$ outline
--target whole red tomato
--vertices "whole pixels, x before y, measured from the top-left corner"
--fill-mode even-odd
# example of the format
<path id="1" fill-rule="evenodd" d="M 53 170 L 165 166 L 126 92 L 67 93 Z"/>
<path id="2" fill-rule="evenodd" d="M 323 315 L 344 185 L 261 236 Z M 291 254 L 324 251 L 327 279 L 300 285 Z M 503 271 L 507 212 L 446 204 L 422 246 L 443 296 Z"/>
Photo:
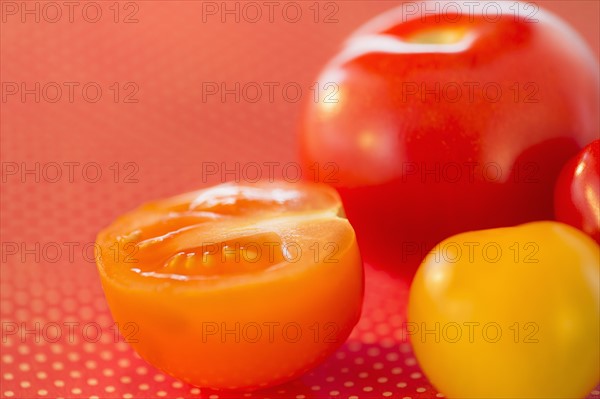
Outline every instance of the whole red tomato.
<path id="1" fill-rule="evenodd" d="M 574 226 L 585 232 L 593 238 L 600 244 L 600 140 L 595 140 L 586 147 L 565 165 L 558 179 L 555 191 L 555 216 L 557 220 Z"/>
<path id="2" fill-rule="evenodd" d="M 553 188 L 562 165 L 595 137 L 598 130 L 600 100 L 597 60 L 578 34 L 557 17 L 531 4 L 515 2 L 419 2 L 394 9 L 373 20 L 351 37 L 339 55 L 332 60 L 319 77 L 319 83 L 330 87 L 318 102 L 309 104 L 302 126 L 301 156 L 309 169 L 321 168 L 320 178 L 338 187 L 350 220 L 356 228 L 362 251 L 367 261 L 397 268 L 403 265 L 417 265 L 432 246 L 446 237 L 463 231 L 504 226 L 553 217 Z"/>

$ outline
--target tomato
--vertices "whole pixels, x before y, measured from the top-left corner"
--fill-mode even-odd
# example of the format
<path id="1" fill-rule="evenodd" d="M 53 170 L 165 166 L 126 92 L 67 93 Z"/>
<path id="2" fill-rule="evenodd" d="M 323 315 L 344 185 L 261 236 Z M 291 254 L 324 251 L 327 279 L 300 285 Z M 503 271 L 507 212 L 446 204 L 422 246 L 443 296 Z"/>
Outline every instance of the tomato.
<path id="1" fill-rule="evenodd" d="M 556 220 L 572 225 L 584 231 L 600 244 L 600 140 L 596 140 L 587 146 L 575 157 L 570 160 L 564 167 L 559 177 L 555 190 L 555 214 Z"/>
<path id="2" fill-rule="evenodd" d="M 397 268 L 412 264 L 416 267 L 434 244 L 456 233 L 553 218 L 553 191 L 556 179 L 564 163 L 597 136 L 600 104 L 598 63 L 593 54 L 576 32 L 555 16 L 530 4 L 515 2 L 472 3 L 466 2 L 415 2 L 392 10 L 374 19 L 350 38 L 342 50 L 325 68 L 318 79 L 322 85 L 329 84 L 318 102 L 309 102 L 300 133 L 301 156 L 308 169 L 321 168 L 320 176 L 339 189 L 349 219 L 355 228 L 365 261 Z"/>
<path id="3" fill-rule="evenodd" d="M 418 270 L 410 290 L 407 328 L 418 362 L 434 386 L 450 398 L 584 398 L 598 383 L 600 372 L 600 248 L 591 238 L 573 227 L 557 222 L 535 222 L 518 226 L 463 233 L 449 238 L 434 247 Z"/>
<path id="4" fill-rule="evenodd" d="M 249 390 L 271 386 L 297 377 L 321 362 L 344 342 L 359 319 L 363 294 L 363 270 L 354 232 L 347 219 L 339 216 L 343 211 L 337 192 L 324 185 L 275 182 L 237 185 L 229 183 L 147 204 L 119 218 L 98 235 L 98 268 L 109 307 L 124 336 L 142 358 L 168 374 L 194 385 L 216 389 Z"/>

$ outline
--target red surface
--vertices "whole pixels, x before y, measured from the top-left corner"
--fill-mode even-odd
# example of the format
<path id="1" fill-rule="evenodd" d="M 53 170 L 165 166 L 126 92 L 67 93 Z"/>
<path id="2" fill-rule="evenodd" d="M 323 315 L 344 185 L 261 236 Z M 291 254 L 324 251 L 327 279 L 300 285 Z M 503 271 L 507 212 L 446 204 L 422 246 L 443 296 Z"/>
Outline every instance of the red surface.
<path id="1" fill-rule="evenodd" d="M 201 166 L 208 161 L 232 169 L 237 161 L 242 168 L 250 162 L 296 162 L 296 128 L 303 102 L 313 95 L 309 88 L 321 67 L 337 49 L 342 39 L 369 17 L 396 4 L 384 1 L 338 2 L 337 23 L 322 23 L 327 11 L 322 4 L 319 24 L 313 22 L 312 2 L 299 2 L 304 13 L 300 23 L 288 23 L 276 11 L 273 22 L 237 23 L 231 18 L 224 24 L 215 16 L 202 23 L 202 1 L 138 1 L 137 23 L 121 22 L 134 8 L 120 4 L 119 24 L 114 22 L 113 2 L 101 2 L 103 15 L 97 24 L 84 21 L 80 7 L 74 10 L 74 23 L 69 22 L 67 8 L 57 23 L 6 14 L 3 7 L 0 39 L 2 95 L 6 95 L 7 83 L 26 83 L 28 88 L 54 81 L 63 86 L 63 98 L 52 104 L 53 91 L 36 103 L 34 95 L 10 96 L 0 102 L 2 177 L 1 216 L 2 265 L 0 271 L 2 338 L 0 397 L 127 398 L 228 396 L 192 388 L 156 371 L 137 357 L 124 342 L 117 343 L 90 250 L 97 231 L 120 214 L 147 200 L 171 195 L 221 181 L 218 175 L 204 179 Z M 408 284 L 367 267 L 367 291 L 363 318 L 345 346 L 316 370 L 293 383 L 249 397 L 322 398 L 436 397 L 436 393 L 421 374 L 400 333 Z M 283 100 L 278 90 L 272 103 L 265 94 L 259 102 L 202 100 L 202 82 L 223 82 L 228 84 L 256 82 L 298 83 L 304 92 L 298 103 Z M 558 10 L 586 35 L 598 55 L 598 3 L 590 1 L 548 2 L 549 9 Z M 103 89 L 102 99 L 95 103 L 87 102 L 76 87 L 72 103 L 63 82 L 96 83 Z M 119 82 L 122 95 L 132 90 L 123 86 L 132 81 L 138 89 L 135 103 L 114 102 L 112 83 Z M 104 327 L 97 343 L 94 324 Z M 37 324 L 40 333 L 25 334 L 23 327 L 33 330 Z M 37 168 L 40 176 L 21 172 Z M 95 183 L 95 167 L 103 173 Z M 63 336 L 52 344 L 57 331 Z M 283 177 L 279 166 L 274 176 Z M 62 175 L 56 180 L 57 165 Z"/>

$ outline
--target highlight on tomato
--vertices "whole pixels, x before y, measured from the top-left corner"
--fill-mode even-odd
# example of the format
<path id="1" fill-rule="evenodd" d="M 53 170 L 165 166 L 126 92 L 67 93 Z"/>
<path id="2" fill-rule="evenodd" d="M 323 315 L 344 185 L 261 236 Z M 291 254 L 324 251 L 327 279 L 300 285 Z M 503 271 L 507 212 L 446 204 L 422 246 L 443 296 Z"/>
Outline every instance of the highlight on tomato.
<path id="1" fill-rule="evenodd" d="M 559 221 L 576 227 L 585 232 L 600 243 L 600 140 L 597 139 L 588 145 L 565 165 L 556 184 L 554 199 L 555 218 Z"/>
<path id="2" fill-rule="evenodd" d="M 146 204 L 120 217 L 98 235 L 98 268 L 106 297 L 113 316 L 119 326 L 134 326 L 138 331 L 131 345 L 142 358 L 166 373 L 199 387 L 230 390 L 251 390 L 271 386 L 296 378 L 320 363 L 344 342 L 359 319 L 363 295 L 363 270 L 354 232 L 344 213 L 338 194 L 326 185 L 303 183 L 261 182 L 253 184 L 228 183 Z"/>

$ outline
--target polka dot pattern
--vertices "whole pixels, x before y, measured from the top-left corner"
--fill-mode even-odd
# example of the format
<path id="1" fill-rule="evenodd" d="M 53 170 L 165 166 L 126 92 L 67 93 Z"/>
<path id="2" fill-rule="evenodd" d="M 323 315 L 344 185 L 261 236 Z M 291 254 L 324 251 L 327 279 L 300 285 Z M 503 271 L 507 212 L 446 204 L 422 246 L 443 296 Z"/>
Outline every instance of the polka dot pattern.
<path id="1" fill-rule="evenodd" d="M 17 167 L 15 174 L 3 171 L 1 213 L 2 266 L 0 270 L 0 320 L 3 328 L 0 361 L 0 398 L 236 398 L 240 396 L 200 389 L 163 374 L 141 360 L 116 331 L 102 291 L 94 263 L 93 244 L 97 232 L 118 215 L 150 199 L 168 196 L 220 181 L 221 175 L 203 176 L 203 164 L 212 161 L 229 168 L 254 162 L 296 162 L 297 124 L 317 73 L 339 46 L 340 42 L 366 19 L 392 6 L 390 2 L 338 2 L 337 23 L 314 23 L 308 2 L 302 2 L 305 17 L 297 24 L 278 19 L 273 23 L 220 23 L 218 18 L 202 23 L 202 2 L 183 1 L 174 6 L 164 2 L 139 0 L 127 9 L 121 8 L 116 23 L 112 2 L 103 2 L 103 18 L 97 23 L 85 22 L 77 12 L 75 22 L 22 21 L 18 15 L 2 23 L 0 73 L 2 82 L 25 82 L 28 88 L 49 82 L 97 83 L 103 90 L 103 98 L 95 104 L 83 99 L 79 90 L 71 102 L 65 90 L 60 102 L 34 101 L 34 95 L 10 97 L 0 108 L 0 155 L 4 166 Z M 400 333 L 408 291 L 407 283 L 367 266 L 365 303 L 361 320 L 347 342 L 321 365 L 294 382 L 262 391 L 240 395 L 245 398 L 319 399 L 416 398 L 444 397 L 429 384 Z M 201 89 L 205 82 L 257 82 L 298 83 L 304 90 L 302 101 L 203 101 Z M 123 18 L 135 9 L 138 23 L 123 23 Z M 62 175 L 58 181 L 52 181 L 52 170 L 57 164 Z M 129 103 L 122 101 L 132 91 L 137 102 Z M 600 391 L 594 390 L 589 398 L 600 398 Z M 115 101 L 115 81 L 120 91 Z M 97 169 L 102 177 L 93 182 Z"/>

